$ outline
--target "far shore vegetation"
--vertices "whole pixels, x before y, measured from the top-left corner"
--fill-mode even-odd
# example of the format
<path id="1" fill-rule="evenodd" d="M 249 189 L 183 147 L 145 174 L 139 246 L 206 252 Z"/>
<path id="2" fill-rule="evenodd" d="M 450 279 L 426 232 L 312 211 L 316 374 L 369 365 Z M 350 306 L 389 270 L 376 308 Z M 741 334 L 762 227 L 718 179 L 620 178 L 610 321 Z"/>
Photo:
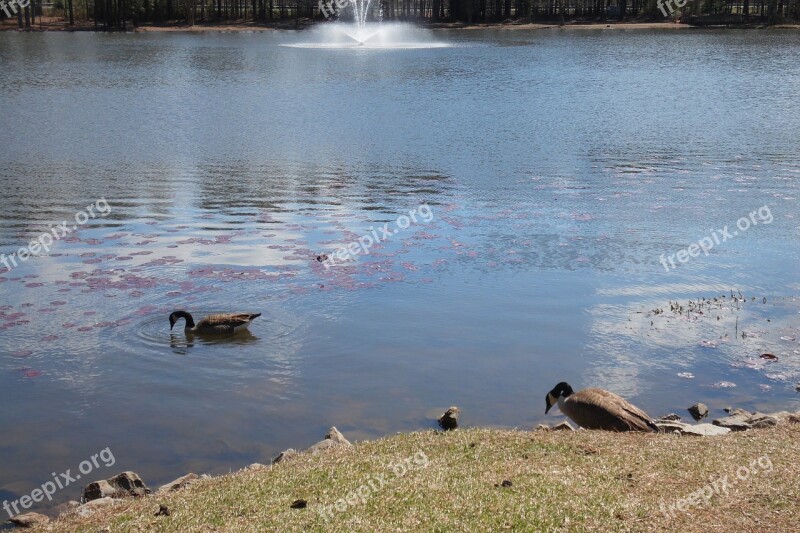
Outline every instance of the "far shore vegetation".
<path id="1" fill-rule="evenodd" d="M 429 26 L 458 27 L 473 25 L 558 25 L 631 23 L 642 24 L 683 22 L 693 26 L 732 26 L 737 27 L 792 26 L 800 23 L 800 0 L 566 0 L 557 2 L 538 0 L 372 0 L 368 19 L 389 22 L 406 22 Z M 0 5 L 0 29 L 129 31 L 146 28 L 258 29 L 280 29 L 303 28 L 312 24 L 352 19 L 352 9 L 345 0 L 209 0 L 1 0 Z"/>

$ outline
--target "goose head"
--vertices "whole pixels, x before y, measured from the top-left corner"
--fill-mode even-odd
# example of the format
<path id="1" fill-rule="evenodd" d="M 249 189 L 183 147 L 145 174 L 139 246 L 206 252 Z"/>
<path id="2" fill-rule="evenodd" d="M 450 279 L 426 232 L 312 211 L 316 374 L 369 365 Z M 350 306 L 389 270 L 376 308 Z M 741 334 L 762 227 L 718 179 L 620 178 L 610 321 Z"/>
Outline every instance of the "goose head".
<path id="1" fill-rule="evenodd" d="M 560 398 L 566 398 L 573 394 L 573 390 L 569 384 L 565 382 L 560 382 L 546 395 L 546 408 L 545 413 L 546 415 L 553 405 L 557 404 Z"/>
<path id="2" fill-rule="evenodd" d="M 186 328 L 193 328 L 195 325 L 193 318 L 191 314 L 187 312 L 182 310 L 172 312 L 169 317 L 171 331 L 179 318 L 184 318 L 186 322 Z"/>

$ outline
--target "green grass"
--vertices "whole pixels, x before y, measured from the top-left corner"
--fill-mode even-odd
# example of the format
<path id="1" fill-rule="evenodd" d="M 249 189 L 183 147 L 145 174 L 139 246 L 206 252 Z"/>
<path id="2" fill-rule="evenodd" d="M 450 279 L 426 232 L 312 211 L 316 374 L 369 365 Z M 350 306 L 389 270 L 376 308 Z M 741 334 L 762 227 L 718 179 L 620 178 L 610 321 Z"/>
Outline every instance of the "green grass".
<path id="1" fill-rule="evenodd" d="M 42 528 L 46 531 L 302 531 L 641 531 L 664 530 L 703 531 L 790 531 L 800 517 L 800 486 L 797 482 L 800 425 L 707 438 L 589 431 L 567 432 L 533 432 L 472 429 L 443 433 L 430 431 L 399 435 L 310 456 L 305 454 L 273 467 L 243 470 L 229 475 L 198 481 L 182 491 L 121 502 L 90 517 L 66 516 Z M 744 480 L 725 494 L 715 495 L 708 504 L 668 518 L 659 511 L 660 502 L 672 503 L 709 484 L 709 478 L 734 477 L 737 469 L 767 454 L 773 466 L 773 471 Z M 332 510 L 326 518 L 320 510 L 357 491 L 360 486 L 368 486 L 373 483 L 365 499 L 342 504 L 344 511 Z M 407 474 L 397 477 L 391 465 L 414 456 Z M 154 516 L 160 504 L 168 505 L 171 516 Z M 309 501 L 306 509 L 289 508 L 297 498 Z M 503 480 L 511 481 L 511 487 L 501 487 Z"/>

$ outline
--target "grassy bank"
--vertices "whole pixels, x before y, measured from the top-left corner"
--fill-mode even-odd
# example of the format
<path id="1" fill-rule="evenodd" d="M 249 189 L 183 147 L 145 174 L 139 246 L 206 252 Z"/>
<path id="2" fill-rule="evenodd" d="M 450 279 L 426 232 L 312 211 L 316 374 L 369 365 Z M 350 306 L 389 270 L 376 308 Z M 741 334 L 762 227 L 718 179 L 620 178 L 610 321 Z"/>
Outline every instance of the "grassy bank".
<path id="1" fill-rule="evenodd" d="M 443 434 L 431 431 L 400 435 L 343 448 L 335 448 L 313 456 L 304 454 L 272 467 L 253 467 L 226 476 L 201 480 L 180 491 L 133 500 L 123 500 L 89 517 L 68 516 L 42 527 L 43 531 L 376 531 L 619 530 L 748 531 L 793 531 L 800 517 L 799 453 L 800 424 L 765 430 L 755 430 L 718 437 L 681 437 L 663 434 L 618 434 L 596 431 L 561 432 L 543 431 L 532 432 L 467 429 Z M 665 515 L 660 509 L 662 502 L 668 506 L 695 493 L 727 475 L 729 489 L 717 482 L 710 503 Z M 154 516 L 162 503 L 170 509 L 170 516 Z M 739 467 L 751 469 L 745 480 L 736 480 Z M 290 507 L 299 498 L 308 501 L 306 509 Z"/>

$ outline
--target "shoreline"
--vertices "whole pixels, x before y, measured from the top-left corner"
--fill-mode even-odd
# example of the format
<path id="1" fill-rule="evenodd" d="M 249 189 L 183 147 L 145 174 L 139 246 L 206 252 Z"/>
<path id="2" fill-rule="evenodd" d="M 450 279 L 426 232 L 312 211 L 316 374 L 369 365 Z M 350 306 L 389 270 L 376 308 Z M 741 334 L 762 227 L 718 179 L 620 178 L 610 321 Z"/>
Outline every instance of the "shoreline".
<path id="1" fill-rule="evenodd" d="M 798 469 L 795 458 L 800 451 L 800 423 L 794 421 L 763 429 L 740 431 L 713 437 L 678 436 L 667 433 L 616 433 L 604 431 L 533 431 L 469 428 L 443 432 L 431 430 L 403 433 L 360 443 L 322 441 L 305 452 L 285 453 L 273 465 L 256 464 L 216 477 L 188 474 L 147 495 L 124 498 L 107 497 L 67 509 L 60 517 L 34 525 L 33 531 L 157 530 L 166 532 L 264 530 L 299 531 L 351 530 L 356 531 L 399 530 L 403 531 L 516 529 L 659 530 L 706 531 L 710 522 L 719 530 L 769 526 L 777 531 L 796 523 L 800 516 L 792 487 Z"/>
<path id="2" fill-rule="evenodd" d="M 286 449 L 267 464 L 256 463 L 220 476 L 188 473 L 151 491 L 135 471 L 127 471 L 82 487 L 81 503 L 74 501 L 60 505 L 54 518 L 31 511 L 16 516 L 14 523 L 42 531 L 90 531 L 121 524 L 131 525 L 130 531 L 155 528 L 166 531 L 187 531 L 229 526 L 234 530 L 257 523 L 264 530 L 279 526 L 298 531 L 325 530 L 330 526 L 352 528 L 346 516 L 367 513 L 373 520 L 384 521 L 384 508 L 362 508 L 352 501 L 359 498 L 366 504 L 368 495 L 378 498 L 392 473 L 397 480 L 396 499 L 414 498 L 435 517 L 452 493 L 463 492 L 464 504 L 476 505 L 488 495 L 514 487 L 532 497 L 542 482 L 560 485 L 563 468 L 583 478 L 589 490 L 576 500 L 567 499 L 578 515 L 567 520 L 582 527 L 605 528 L 618 524 L 629 528 L 641 525 L 642 509 L 632 513 L 639 518 L 629 523 L 616 512 L 612 524 L 592 521 L 597 516 L 583 516 L 585 501 L 597 500 L 604 507 L 612 496 L 620 497 L 619 487 L 609 487 L 605 469 L 578 461 L 595 455 L 623 481 L 652 474 L 652 467 L 661 472 L 661 479 L 650 480 L 649 487 L 622 495 L 635 501 L 644 500 L 651 514 L 678 523 L 685 516 L 684 529 L 696 521 L 684 508 L 703 495 L 709 499 L 708 478 L 723 479 L 735 471 L 738 481 L 760 481 L 778 465 L 795 464 L 794 458 L 800 450 L 800 412 L 753 413 L 739 409 L 725 409 L 728 415 L 710 424 L 691 411 L 695 424 L 681 422 L 678 415 L 670 414 L 655 420 L 660 432 L 624 432 L 576 430 L 567 422 L 527 430 L 470 427 L 458 428 L 458 409 L 452 406 L 438 421 L 443 430 L 425 429 L 352 443 L 333 426 L 321 441 L 304 450 Z M 267 496 L 277 507 L 293 510 L 274 524 L 275 515 L 254 510 L 243 524 L 237 509 L 250 507 L 251 501 L 243 492 L 256 490 L 259 503 L 264 497 L 263 486 L 279 486 Z M 449 476 L 442 500 L 433 498 L 434 506 L 423 499 Z M 552 500 L 540 508 L 540 524 L 552 528 L 544 517 L 558 508 Z M 479 516 L 470 527 L 496 529 L 498 524 Z M 753 490 L 786 492 L 786 487 L 771 479 L 770 484 Z M 209 504 L 221 500 L 227 503 L 214 509 L 219 518 L 208 521 Z M 403 521 L 413 509 L 399 505 L 395 519 Z M 409 487 L 399 481 L 418 472 L 421 478 Z M 476 468 L 496 471 L 490 479 L 475 473 Z M 795 506 L 797 516 L 778 518 L 795 521 L 800 518 L 800 507 Z M 724 494 L 714 485 L 715 496 L 729 497 L 727 486 Z M 757 504 L 749 511 L 757 516 L 764 510 Z M 564 463 L 554 471 L 546 472 L 553 462 Z M 330 468 L 341 470 L 339 476 L 327 476 Z M 365 484 L 364 479 L 380 479 L 379 485 Z M 629 455 L 640 456 L 640 461 L 629 462 Z M 676 468 L 676 460 L 686 463 L 684 469 Z M 671 476 L 688 478 L 678 484 Z M 745 492 L 742 503 L 753 503 Z M 512 456 L 518 460 L 516 466 L 508 463 Z M 616 502 L 625 509 L 633 503 Z M 647 531 L 660 522 L 647 523 Z M 439 470 L 428 476 L 431 465 Z M 404 522 L 402 530 L 415 529 Z M 518 470 L 531 470 L 523 477 Z M 182 518 L 167 519 L 174 513 Z"/>
<path id="3" fill-rule="evenodd" d="M 409 23 L 420 28 L 434 30 L 478 30 L 493 29 L 516 30 L 544 30 L 548 29 L 569 30 L 640 30 L 733 29 L 789 29 L 800 30 L 800 24 L 779 24 L 771 26 L 751 26 L 713 27 L 701 28 L 682 23 L 668 22 L 596 22 L 573 21 L 563 24 L 551 23 L 478 23 L 469 25 L 462 23 L 425 23 L 421 24 Z M 300 19 L 297 24 L 292 21 L 262 23 L 245 20 L 215 23 L 206 22 L 189 26 L 184 23 L 178 23 L 162 25 L 145 24 L 130 29 L 126 33 L 171 32 L 195 33 L 200 32 L 257 32 L 280 31 L 302 31 L 327 23 Z M 45 17 L 44 22 L 32 24 L 30 29 L 19 29 L 15 19 L 7 19 L 0 22 L 0 31 L 41 32 L 103 32 L 101 28 L 96 28 L 92 22 L 80 22 L 71 27 L 67 25 L 66 21 L 55 17 Z"/>

